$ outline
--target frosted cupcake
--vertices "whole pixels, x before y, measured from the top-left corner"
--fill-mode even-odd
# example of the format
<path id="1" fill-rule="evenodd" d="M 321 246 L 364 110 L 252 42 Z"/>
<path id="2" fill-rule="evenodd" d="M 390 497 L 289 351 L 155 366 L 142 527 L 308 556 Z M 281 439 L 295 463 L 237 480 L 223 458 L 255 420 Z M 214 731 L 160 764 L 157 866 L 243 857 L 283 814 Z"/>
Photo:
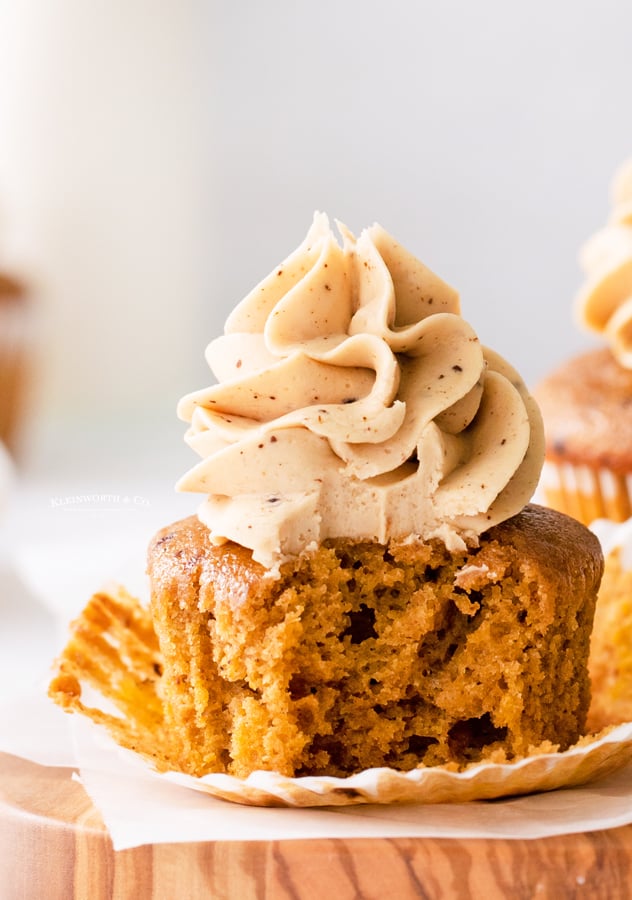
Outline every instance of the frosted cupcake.
<path id="1" fill-rule="evenodd" d="M 323 215 L 317 215 L 303 243 L 239 304 L 206 354 L 218 382 L 182 399 L 178 413 L 190 424 L 186 439 L 202 459 L 182 480 L 179 487 L 204 496 L 197 515 L 163 528 L 150 544 L 151 620 L 159 646 L 120 656 L 138 664 L 138 695 L 144 714 L 134 716 L 133 679 L 110 677 L 110 696 L 139 726 L 126 737 L 120 721 L 111 723 L 118 740 L 148 755 L 156 765 L 200 777 L 220 773 L 244 779 L 261 770 L 288 778 L 346 776 L 384 767 L 402 772 L 443 764 L 459 770 L 473 762 L 519 759 L 541 746 L 567 748 L 582 735 L 589 701 L 588 646 L 603 557 L 597 539 L 573 518 L 528 504 L 539 477 L 543 454 L 543 429 L 538 409 L 517 372 L 497 354 L 485 348 L 461 314 L 458 294 L 377 225 L 355 237 L 343 227 L 340 245 Z M 102 670 L 88 639 L 105 613 L 100 596 L 63 656 L 50 692 L 61 705 L 93 714 L 81 701 L 81 681 Z M 106 615 L 147 631 L 148 621 L 115 598 Z M 111 665 L 111 641 L 102 648 Z M 145 701 L 152 683 L 155 702 Z"/>
<path id="2" fill-rule="evenodd" d="M 580 261 L 587 277 L 576 301 L 576 315 L 580 325 L 604 337 L 605 345 L 567 361 L 543 381 L 534 392 L 544 418 L 546 438 L 546 456 L 542 478 L 542 488 L 546 501 L 551 507 L 567 512 L 587 524 L 600 517 L 622 522 L 632 514 L 632 161 L 621 168 L 612 183 L 612 211 L 609 223 L 589 240 L 581 251 Z"/>

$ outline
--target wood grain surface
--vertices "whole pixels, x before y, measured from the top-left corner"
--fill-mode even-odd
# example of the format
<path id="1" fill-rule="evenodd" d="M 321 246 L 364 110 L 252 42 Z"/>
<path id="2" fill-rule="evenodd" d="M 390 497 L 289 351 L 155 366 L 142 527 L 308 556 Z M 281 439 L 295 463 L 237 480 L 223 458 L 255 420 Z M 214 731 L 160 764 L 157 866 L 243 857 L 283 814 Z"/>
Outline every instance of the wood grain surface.
<path id="1" fill-rule="evenodd" d="M 481 898 L 485 900 L 535 898 L 610 900 L 632 897 L 632 826 L 606 831 L 537 840 L 372 839 L 221 842 L 155 845 L 114 852 L 105 828 L 80 784 L 70 780 L 71 770 L 41 767 L 0 753 L 0 900 L 191 900 L 214 897 L 223 900 L 264 900 L 271 898 L 299 898 L 303 900 L 407 900 L 411 898 Z"/>

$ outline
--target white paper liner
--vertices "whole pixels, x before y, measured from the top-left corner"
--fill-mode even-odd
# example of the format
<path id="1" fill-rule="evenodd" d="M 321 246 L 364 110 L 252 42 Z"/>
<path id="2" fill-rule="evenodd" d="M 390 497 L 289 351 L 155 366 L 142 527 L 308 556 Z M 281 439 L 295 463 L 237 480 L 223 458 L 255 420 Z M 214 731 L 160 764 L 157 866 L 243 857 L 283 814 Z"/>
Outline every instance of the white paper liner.
<path id="1" fill-rule="evenodd" d="M 546 459 L 542 468 L 540 480 L 534 496 L 534 501 L 557 508 L 588 524 L 598 515 L 603 515 L 614 521 L 620 521 L 629 514 L 632 502 L 632 475 L 618 474 L 604 468 L 596 469 L 586 465 L 550 461 Z"/>
<path id="2" fill-rule="evenodd" d="M 557 491 L 563 490 L 588 496 L 592 496 L 596 489 L 606 500 L 611 500 L 616 497 L 619 487 L 612 472 L 607 469 L 595 469 L 586 465 L 565 463 L 555 463 L 546 460 L 543 466 L 538 489 L 545 491 L 549 489 Z M 632 479 L 626 476 L 622 480 L 628 487 L 632 487 Z"/>
<path id="3" fill-rule="evenodd" d="M 272 807 L 244 805 L 242 801 L 229 803 L 207 788 L 206 780 L 171 774 L 159 774 L 137 754 L 120 748 L 105 732 L 79 716 L 72 716 L 75 750 L 80 767 L 80 780 L 105 821 L 117 851 L 142 844 L 199 841 L 258 840 L 262 841 L 308 839 L 422 837 L 532 839 L 618 827 L 632 822 L 632 765 L 624 765 L 632 737 L 632 722 L 597 738 L 587 746 L 548 756 L 569 758 L 597 754 L 605 765 L 600 775 L 593 757 L 589 769 L 580 774 L 595 776 L 587 784 L 527 794 L 467 801 L 454 799 L 449 802 L 355 802 L 347 805 L 291 806 L 274 801 Z M 485 764 L 461 773 L 442 772 L 450 784 L 466 783 L 481 777 L 478 772 L 530 767 L 534 757 L 508 766 Z M 342 783 L 363 779 L 363 773 L 347 779 L 283 779 L 279 781 Z M 279 778 L 272 773 L 259 773 L 266 782 Z M 227 776 L 220 776 L 218 781 L 245 783 Z M 426 769 L 431 778 L 441 777 L 436 769 Z M 621 756 L 615 745 L 621 743 L 628 747 Z M 606 775 L 611 764 L 620 768 Z M 615 758 L 609 762 L 610 751 L 614 749 Z M 582 766 L 578 758 L 570 766 Z"/>
<path id="4" fill-rule="evenodd" d="M 257 771 L 242 779 L 218 772 L 197 778 L 173 770 L 166 778 L 228 801 L 255 806 L 338 806 L 368 804 L 463 802 L 544 791 L 582 783 L 611 772 L 632 760 L 632 731 L 624 728 L 583 739 L 567 752 L 551 752 L 551 741 L 534 748 L 524 759 L 501 763 L 486 761 L 459 771 L 453 766 L 420 767 L 407 772 L 375 767 L 345 778 L 313 776 L 292 778 L 270 771 Z M 119 587 L 107 595 L 94 595 L 83 614 L 80 627 L 58 663 L 59 674 L 50 688 L 65 708 L 90 717 L 102 728 L 107 729 L 122 746 L 131 748 L 150 765 L 178 764 L 176 755 L 169 755 L 167 747 L 159 747 L 161 729 L 148 727 L 143 717 L 150 708 L 160 724 L 160 694 L 155 685 L 156 641 L 147 641 L 135 617 L 141 616 L 140 602 Z M 107 704 L 119 696 L 108 692 L 110 685 L 134 683 L 137 693 L 134 703 L 121 705 L 121 716 L 103 709 L 102 699 Z M 106 663 L 101 663 L 99 644 L 89 641 L 96 621 L 99 636 L 108 635 Z M 98 674 L 103 664 L 108 681 L 93 679 L 84 662 L 92 657 Z M 76 679 L 87 679 L 88 695 L 85 699 L 76 686 Z M 145 628 L 152 629 L 145 611 Z M 126 645 L 133 642 L 133 653 Z"/>
<path id="5" fill-rule="evenodd" d="M 253 775 L 254 784 L 225 776 L 196 779 L 178 774 L 159 775 L 136 755 L 120 749 L 106 734 L 78 716 L 67 716 L 46 697 L 47 675 L 41 674 L 26 693 L 1 707 L 0 750 L 45 765 L 79 768 L 81 781 L 106 824 L 116 851 L 148 844 L 208 841 L 420 837 L 533 839 L 619 827 L 632 823 L 632 765 L 625 764 L 632 755 L 632 723 L 626 723 L 586 744 L 562 753 L 532 757 L 502 767 L 487 763 L 456 774 L 435 769 L 395 774 L 405 781 L 408 793 L 402 802 L 377 803 L 368 793 L 354 799 L 353 805 L 324 805 L 332 781 L 356 788 L 366 773 L 346 779 L 319 779 L 318 793 L 313 779 L 296 779 L 312 801 L 305 807 L 287 807 L 287 780 L 264 772 L 263 784 Z M 503 792 L 486 795 L 497 802 L 466 800 L 468 787 L 498 786 L 499 778 L 504 780 Z M 241 796 L 250 791 L 267 795 L 266 799 L 283 808 L 254 808 Z M 534 793 L 511 794 L 513 781 L 525 768 Z M 414 779 L 424 784 L 429 798 L 420 801 L 413 798 Z M 427 776 L 450 795 L 442 801 L 438 788 L 430 799 Z M 563 772 L 564 790 L 556 790 Z"/>
<path id="6" fill-rule="evenodd" d="M 623 522 L 619 523 L 606 519 L 598 519 L 590 524 L 590 528 L 600 540 L 603 552 L 606 559 L 616 548 L 621 550 L 620 560 L 622 567 L 626 570 L 632 569 L 632 517 Z"/>
<path id="7" fill-rule="evenodd" d="M 0 751 L 17 755 L 44 765 L 72 766 L 104 821 L 116 851 L 149 844 L 212 841 L 265 841 L 311 839 L 420 837 L 532 839 L 613 828 L 632 823 L 632 765 L 625 765 L 632 740 L 632 722 L 622 725 L 585 746 L 550 755 L 588 783 L 557 791 L 544 786 L 550 764 L 549 756 L 533 757 L 508 766 L 482 765 L 457 774 L 425 769 L 422 774 L 460 788 L 484 779 L 490 781 L 535 765 L 540 772 L 532 787 L 539 792 L 521 796 L 510 795 L 492 802 L 478 801 L 459 802 L 455 791 L 450 802 L 437 802 L 439 795 L 435 794 L 432 801 L 392 803 L 358 802 L 345 806 L 261 808 L 226 802 L 211 792 L 210 780 L 158 774 L 135 753 L 122 750 L 107 734 L 82 717 L 66 715 L 46 697 L 44 682 L 36 689 L 1 707 Z M 362 781 L 363 774 L 346 779 L 316 779 L 325 783 Z M 266 772 L 264 790 L 276 789 L 273 776 Z M 232 786 L 238 780 L 223 776 L 219 781 Z M 605 772 L 616 765 L 622 767 L 608 776 Z M 304 783 L 315 779 L 295 779 Z"/>
<path id="8" fill-rule="evenodd" d="M 632 724 L 580 740 L 576 746 L 564 752 L 549 752 L 550 743 L 536 748 L 526 758 L 508 763 L 483 762 L 459 772 L 450 767 L 422 767 L 406 772 L 385 768 L 367 770 L 345 778 L 311 776 L 292 778 L 274 772 L 256 771 L 244 780 L 222 773 L 212 773 L 198 779 L 180 772 L 170 772 L 164 776 L 175 783 L 236 803 L 253 806 L 346 806 L 368 804 L 420 803 L 428 804 L 463 802 L 554 790 L 558 788 L 577 785 L 608 774 L 632 760 Z M 117 611 L 112 621 L 125 624 L 112 634 L 112 652 L 116 658 L 115 675 L 138 679 L 139 689 L 147 680 L 144 667 L 152 661 L 152 646 L 146 646 L 142 669 L 131 671 L 123 648 L 127 631 L 133 636 L 132 617 L 140 602 L 122 588 L 110 592 L 109 602 Z M 154 759 L 156 733 L 143 733 L 142 717 L 135 721 L 137 707 L 128 706 L 122 718 L 98 719 L 100 726 L 107 726 L 123 746 L 137 748 L 140 759 Z M 83 678 L 86 672 L 74 662 L 90 653 L 90 644 L 80 643 L 69 651 L 67 670 L 61 665 L 61 685 L 54 686 L 64 705 L 94 717 L 90 707 L 93 701 L 77 703 L 77 691 L 71 686 L 69 691 L 63 678 Z M 88 624 L 95 613 L 91 605 L 102 611 L 102 597 L 94 596 L 86 608 Z M 151 689 L 145 698 L 148 702 L 158 697 Z M 92 687 L 97 689 L 97 710 L 101 684 L 95 683 Z M 141 635 L 135 651 L 136 658 L 143 639 Z M 130 725 L 131 731 L 126 731 L 119 723 Z M 157 752 L 155 758 L 170 759 Z M 108 629 L 99 619 L 99 628 Z"/>
<path id="9" fill-rule="evenodd" d="M 612 773 L 632 760 L 632 723 L 626 723 L 582 742 L 566 751 L 536 754 L 507 764 L 481 763 L 456 773 L 437 766 L 402 772 L 387 768 L 370 769 L 345 778 L 311 776 L 307 777 L 289 778 L 273 772 L 257 771 L 244 780 L 223 774 L 211 774 L 198 778 L 175 772 L 164 773 L 161 777 L 174 783 L 237 803 L 258 806 L 346 806 L 362 804 L 421 803 L 458 803 L 554 790 L 558 788 L 580 785 Z"/>

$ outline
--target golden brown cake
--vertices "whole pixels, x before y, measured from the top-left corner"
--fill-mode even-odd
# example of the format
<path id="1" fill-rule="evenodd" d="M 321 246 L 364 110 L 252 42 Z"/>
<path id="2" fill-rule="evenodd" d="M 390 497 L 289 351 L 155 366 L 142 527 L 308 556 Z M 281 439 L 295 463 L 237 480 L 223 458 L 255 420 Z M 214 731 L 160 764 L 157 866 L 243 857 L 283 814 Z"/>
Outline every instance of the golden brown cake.
<path id="1" fill-rule="evenodd" d="M 545 422 L 546 456 L 541 487 L 549 506 L 566 512 L 588 525 L 597 518 L 607 518 L 620 523 L 632 515 L 632 371 L 621 366 L 607 346 L 583 354 L 568 360 L 542 381 L 534 391 Z"/>
<path id="2" fill-rule="evenodd" d="M 547 739 L 565 749 L 580 737 L 590 698 L 586 661 L 602 558 L 597 539 L 574 520 L 549 510 L 532 506 L 482 535 L 479 548 L 450 553 L 440 541 L 383 544 L 334 540 L 282 567 L 280 579 L 270 579 L 248 550 L 233 544 L 213 548 L 206 529 L 194 516 L 159 532 L 149 550 L 153 618 L 165 664 L 162 686 L 167 729 L 181 750 L 177 767 L 197 775 L 220 770 L 243 777 L 259 768 L 290 775 L 344 775 L 378 765 L 407 770 L 417 766 L 519 757 Z"/>

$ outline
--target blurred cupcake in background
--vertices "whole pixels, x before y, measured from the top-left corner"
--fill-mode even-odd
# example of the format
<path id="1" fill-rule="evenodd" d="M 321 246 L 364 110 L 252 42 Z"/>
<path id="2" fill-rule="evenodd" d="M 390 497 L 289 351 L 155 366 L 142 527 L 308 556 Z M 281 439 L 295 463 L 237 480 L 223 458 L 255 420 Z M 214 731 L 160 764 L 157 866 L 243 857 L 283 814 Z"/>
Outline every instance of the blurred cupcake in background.
<path id="1" fill-rule="evenodd" d="M 580 262 L 586 278 L 576 300 L 575 313 L 578 324 L 602 337 L 601 346 L 566 361 L 539 384 L 534 392 L 542 412 L 545 427 L 546 456 L 539 490 L 545 503 L 590 525 L 601 541 L 606 563 L 596 606 L 589 661 L 592 697 L 587 726 L 592 732 L 613 724 L 632 721 L 632 158 L 616 174 L 612 183 L 610 220 L 581 249 Z"/>
<path id="2" fill-rule="evenodd" d="M 587 726 L 591 730 L 598 730 L 610 724 L 632 721 L 632 518 L 621 524 L 603 519 L 593 523 L 591 527 L 600 540 L 605 555 L 605 569 L 599 592 L 591 640 L 589 667 L 592 690 L 592 697 Z"/>
<path id="3" fill-rule="evenodd" d="M 26 412 L 30 363 L 31 330 L 30 325 L 30 304 L 26 286 L 15 278 L 0 271 L 0 442 L 15 459 L 19 454 L 23 427 Z"/>
<path id="4" fill-rule="evenodd" d="M 0 525 L 2 525 L 9 503 L 11 490 L 15 481 L 16 461 L 20 456 L 23 435 L 22 428 L 26 418 L 26 412 L 32 339 L 30 323 L 31 311 L 26 285 L 12 277 L 0 272 Z"/>
<path id="5" fill-rule="evenodd" d="M 577 298 L 575 312 L 579 325 L 604 337 L 605 345 L 568 360 L 541 382 L 534 391 L 544 419 L 546 436 L 546 457 L 540 489 L 545 503 L 588 524 L 599 518 L 621 522 L 632 516 L 632 158 L 619 170 L 612 182 L 612 209 L 609 223 L 586 242 L 580 253 L 580 262 L 585 275 L 585 282 Z"/>
<path id="6" fill-rule="evenodd" d="M 13 485 L 14 477 L 14 467 L 13 462 L 3 443 L 0 440 L 0 525 L 1 525 L 7 508 L 9 504 L 10 494 Z"/>

